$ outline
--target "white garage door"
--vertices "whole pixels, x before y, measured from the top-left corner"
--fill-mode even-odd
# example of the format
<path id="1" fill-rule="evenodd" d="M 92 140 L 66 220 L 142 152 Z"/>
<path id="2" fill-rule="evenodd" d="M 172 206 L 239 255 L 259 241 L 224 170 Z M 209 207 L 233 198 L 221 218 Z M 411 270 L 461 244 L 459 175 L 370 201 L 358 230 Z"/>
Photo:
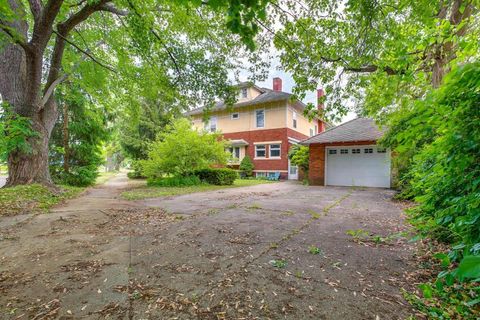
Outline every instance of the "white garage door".
<path id="1" fill-rule="evenodd" d="M 339 186 L 356 186 L 379 187 L 390 187 L 390 151 L 375 146 L 354 146 L 350 147 L 326 147 L 327 158 L 326 165 L 326 185 Z"/>

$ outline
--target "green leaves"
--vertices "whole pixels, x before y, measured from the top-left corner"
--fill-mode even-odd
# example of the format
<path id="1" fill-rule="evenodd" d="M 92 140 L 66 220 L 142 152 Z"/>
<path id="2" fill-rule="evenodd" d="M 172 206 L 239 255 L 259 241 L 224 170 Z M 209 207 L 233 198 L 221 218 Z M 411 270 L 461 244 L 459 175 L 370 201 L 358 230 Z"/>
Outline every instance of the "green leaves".
<path id="1" fill-rule="evenodd" d="M 480 256 L 476 256 L 471 255 L 464 257 L 460 263 L 457 270 L 456 271 L 456 275 L 459 279 L 463 280 L 464 279 L 480 279 Z"/>
<path id="2" fill-rule="evenodd" d="M 148 156 L 148 160 L 142 161 L 143 169 L 143 173 L 149 178 L 160 178 L 165 175 L 184 176 L 190 175 L 196 170 L 210 167 L 215 164 L 225 164 L 229 155 L 225 150 L 226 145 L 224 141 L 219 140 L 218 134 L 209 133 L 204 131 L 200 132 L 192 129 L 190 121 L 186 119 L 180 119 L 175 121 L 172 125 L 167 127 L 166 132 L 159 134 L 156 141 L 151 144 Z"/>
<path id="3" fill-rule="evenodd" d="M 0 106 L 0 162 L 5 162 L 11 152 L 18 150 L 27 153 L 32 151 L 32 147 L 29 142 L 29 138 L 38 136 L 38 133 L 33 129 L 29 118 L 24 117 L 12 112 L 11 107 L 6 103 L 2 103 Z"/>

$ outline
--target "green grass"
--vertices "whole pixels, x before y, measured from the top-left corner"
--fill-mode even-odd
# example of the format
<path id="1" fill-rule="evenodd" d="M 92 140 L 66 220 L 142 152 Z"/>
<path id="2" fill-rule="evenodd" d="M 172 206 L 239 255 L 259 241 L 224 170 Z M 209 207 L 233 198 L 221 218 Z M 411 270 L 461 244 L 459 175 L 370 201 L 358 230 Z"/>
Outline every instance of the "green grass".
<path id="1" fill-rule="evenodd" d="M 272 181 L 260 180 L 256 180 L 236 179 L 233 185 L 226 186 L 222 186 L 205 184 L 195 186 L 175 187 L 161 187 L 149 186 L 136 188 L 129 191 L 123 192 L 121 196 L 125 199 L 130 200 L 139 200 L 149 198 L 163 197 L 170 196 L 201 192 L 218 190 L 223 189 L 240 187 L 251 186 L 261 184 L 276 183 Z"/>
<path id="2" fill-rule="evenodd" d="M 84 188 L 67 186 L 59 186 L 62 190 L 57 194 L 53 193 L 43 186 L 36 184 L 32 184 L 0 189 L 0 209 L 0 216 L 8 216 L 26 213 L 40 213 L 45 212 L 54 205 L 55 205 L 63 201 L 74 197 L 84 190 Z"/>

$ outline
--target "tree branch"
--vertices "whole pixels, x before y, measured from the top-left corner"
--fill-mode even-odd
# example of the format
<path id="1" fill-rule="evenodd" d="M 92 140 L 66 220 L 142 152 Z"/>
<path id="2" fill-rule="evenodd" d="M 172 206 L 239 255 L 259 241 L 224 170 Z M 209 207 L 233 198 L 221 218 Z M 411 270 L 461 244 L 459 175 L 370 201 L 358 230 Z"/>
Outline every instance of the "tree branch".
<path id="1" fill-rule="evenodd" d="M 367 66 L 357 67 L 345 67 L 344 70 L 348 72 L 365 73 L 372 73 L 378 70 L 384 71 L 385 72 L 389 75 L 393 75 L 402 74 L 405 72 L 401 71 L 397 71 L 393 69 L 390 67 L 385 67 L 379 68 L 378 66 L 374 65 L 365 65 Z"/>
<path id="2" fill-rule="evenodd" d="M 65 37 L 63 37 L 60 33 L 55 30 L 52 32 L 54 33 L 61 38 L 66 42 L 88 57 L 94 62 L 104 68 L 112 72 L 117 73 L 117 71 L 112 67 L 105 64 L 100 61 L 95 57 L 87 51 L 81 48 L 73 42 L 69 40 Z"/>
<path id="3" fill-rule="evenodd" d="M 29 3 L 30 9 L 34 18 L 34 20 L 36 23 L 39 19 L 42 13 L 42 4 L 40 0 L 29 0 Z"/>
<path id="4" fill-rule="evenodd" d="M 54 90 L 59 84 L 67 79 L 68 75 L 66 74 L 63 75 L 52 82 L 45 92 L 44 96 L 42 98 L 40 105 L 41 108 L 43 108 L 52 95 Z"/>
<path id="5" fill-rule="evenodd" d="M 23 48 L 26 52 L 30 51 L 30 48 L 24 37 L 18 34 L 17 30 L 14 29 L 16 28 L 11 27 L 7 24 L 1 20 L 0 21 L 0 30 L 1 30 L 10 37 L 15 44 L 17 44 Z"/>
<path id="6" fill-rule="evenodd" d="M 101 12 L 102 11 L 104 11 L 113 13 L 120 16 L 127 16 L 129 12 L 128 11 L 117 8 L 111 4 L 109 3 L 107 3 L 100 7 Z"/>

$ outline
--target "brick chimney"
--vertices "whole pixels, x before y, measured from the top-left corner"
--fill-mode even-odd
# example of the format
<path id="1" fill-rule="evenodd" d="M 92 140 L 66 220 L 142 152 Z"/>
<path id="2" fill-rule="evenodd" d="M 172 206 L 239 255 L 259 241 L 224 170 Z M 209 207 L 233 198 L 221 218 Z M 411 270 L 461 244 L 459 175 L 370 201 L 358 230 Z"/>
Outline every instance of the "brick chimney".
<path id="1" fill-rule="evenodd" d="M 282 90 L 282 79 L 278 77 L 274 77 L 276 78 L 273 78 L 273 91 L 276 91 L 281 92 Z"/>
<path id="2" fill-rule="evenodd" d="M 325 95 L 323 88 L 319 88 L 318 90 L 317 88 L 317 109 L 319 110 L 323 110 L 324 108 L 323 101 L 320 101 L 324 99 L 322 99 Z M 325 131 L 325 124 L 322 120 L 318 120 L 318 123 L 319 133 Z"/>

